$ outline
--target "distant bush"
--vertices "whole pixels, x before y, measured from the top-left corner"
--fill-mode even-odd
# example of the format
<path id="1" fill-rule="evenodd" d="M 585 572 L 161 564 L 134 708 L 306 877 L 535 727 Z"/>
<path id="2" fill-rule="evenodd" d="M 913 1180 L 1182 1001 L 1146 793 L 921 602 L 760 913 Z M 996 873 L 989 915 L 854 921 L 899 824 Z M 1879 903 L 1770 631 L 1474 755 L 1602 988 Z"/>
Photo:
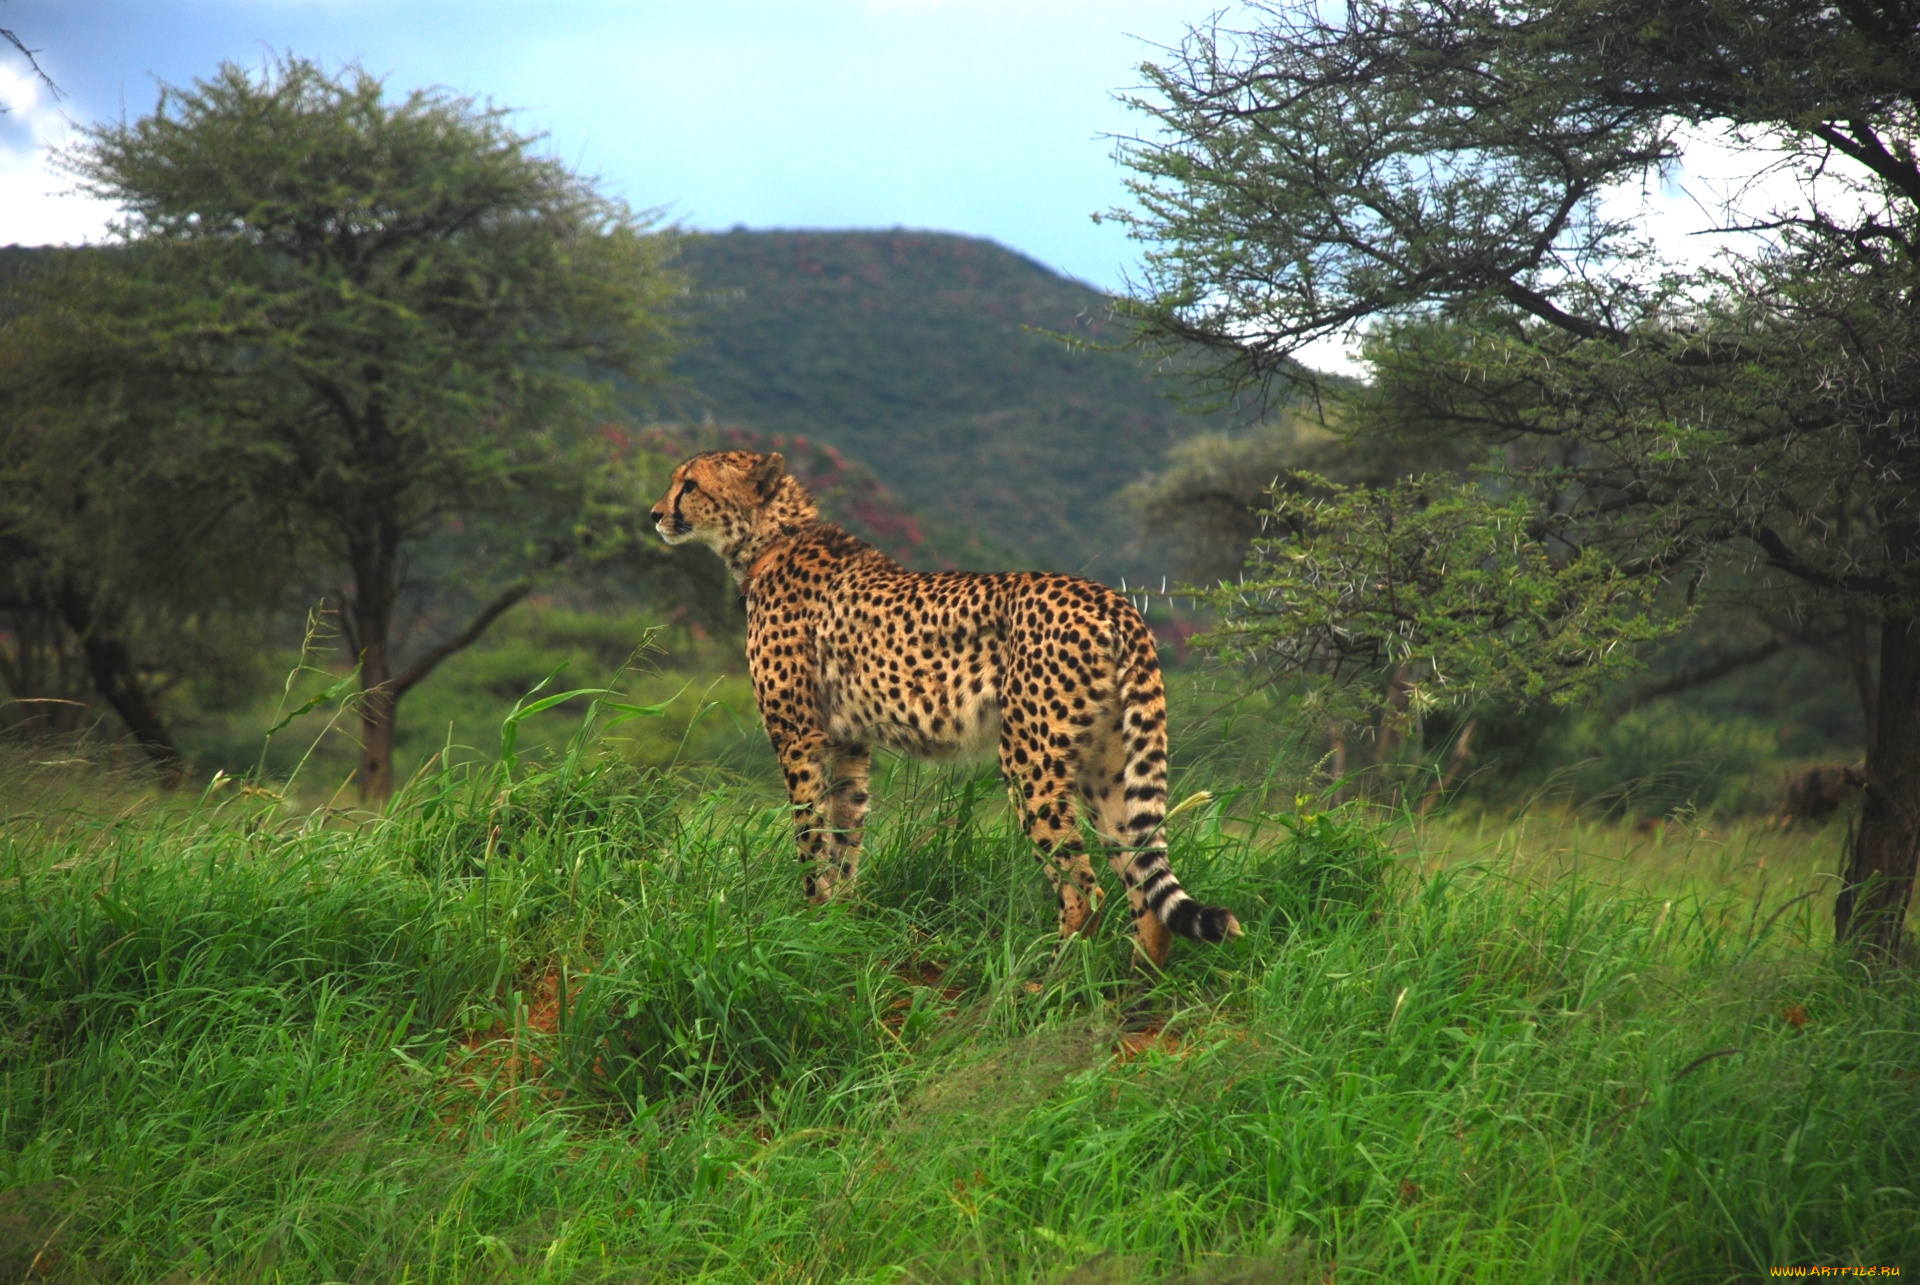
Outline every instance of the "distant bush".
<path id="1" fill-rule="evenodd" d="M 638 702 L 669 702 L 664 717 L 629 722 L 609 735 L 596 752 L 603 757 L 622 757 L 638 768 L 667 770 L 677 763 L 700 762 L 777 781 L 767 740 L 754 719 L 751 688 L 738 641 L 638 610 L 599 613 L 552 600 L 526 603 L 503 620 L 473 647 L 449 660 L 409 698 L 412 718 L 401 730 L 396 758 L 403 778 L 425 763 L 437 774 L 437 754 L 451 746 L 455 759 L 491 756 L 497 749 L 497 728 L 516 700 L 554 672 L 569 685 L 616 688 Z M 279 718 L 276 703 L 294 707 L 345 671 L 337 659 L 300 677 L 287 697 L 264 693 L 249 707 L 217 714 L 204 710 L 184 722 L 184 750 L 200 771 L 246 772 L 261 761 L 261 732 Z M 303 790 L 324 801 L 352 769 L 358 748 L 341 727 L 325 731 L 339 710 L 331 703 L 303 716 L 274 738 L 264 758 L 267 774 L 284 781 L 299 765 Z M 580 697 L 526 718 L 518 733 L 524 751 L 561 749 L 575 732 L 589 698 Z M 300 663 L 298 651 L 271 657 L 282 673 Z"/>
<path id="2" fill-rule="evenodd" d="M 1577 802 L 1609 814 L 1634 817 L 1664 816 L 1683 809 L 1735 813 L 1768 810 L 1777 804 L 1783 763 L 1775 730 L 1746 719 L 1712 717 L 1686 708 L 1669 706 L 1638 710 L 1619 716 L 1592 715 L 1574 722 L 1557 755 L 1567 769 L 1566 784 Z"/>

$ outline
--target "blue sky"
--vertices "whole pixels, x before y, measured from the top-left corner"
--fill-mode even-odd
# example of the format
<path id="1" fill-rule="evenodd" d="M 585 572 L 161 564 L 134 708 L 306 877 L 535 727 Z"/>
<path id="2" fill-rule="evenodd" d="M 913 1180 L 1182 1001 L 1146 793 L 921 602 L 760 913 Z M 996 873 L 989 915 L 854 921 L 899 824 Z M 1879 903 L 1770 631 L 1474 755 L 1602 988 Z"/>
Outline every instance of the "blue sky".
<path id="1" fill-rule="evenodd" d="M 1119 229 L 1088 217 L 1126 199 L 1108 135 L 1137 127 L 1112 94 L 1139 83 L 1138 64 L 1217 7 L 1202 0 L 545 0 L 0 0 L 0 23 L 43 51 L 40 60 L 66 96 L 58 102 L 23 78 L 20 60 L 0 57 L 0 98 L 15 109 L 0 120 L 0 244 L 98 239 L 109 212 L 71 195 L 45 162 L 46 149 L 72 137 L 72 124 L 150 111 L 160 82 L 188 83 L 225 59 L 256 66 L 277 51 L 364 65 L 398 91 L 439 84 L 519 109 L 522 130 L 548 133 L 550 151 L 639 207 L 661 207 L 687 227 L 916 227 L 989 237 L 1092 284 L 1115 288 L 1138 254 Z"/>

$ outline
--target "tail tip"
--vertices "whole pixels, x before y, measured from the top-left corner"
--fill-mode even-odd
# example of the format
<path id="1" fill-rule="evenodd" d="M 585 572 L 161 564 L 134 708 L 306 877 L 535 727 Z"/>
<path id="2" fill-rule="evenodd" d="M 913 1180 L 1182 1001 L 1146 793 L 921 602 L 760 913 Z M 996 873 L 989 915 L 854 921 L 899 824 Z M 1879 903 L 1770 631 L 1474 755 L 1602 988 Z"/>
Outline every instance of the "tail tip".
<path id="1" fill-rule="evenodd" d="M 1243 931 L 1236 916 L 1224 907 L 1212 906 L 1203 909 L 1199 925 L 1203 940 L 1216 944 L 1242 937 Z"/>
<path id="2" fill-rule="evenodd" d="M 1216 944 L 1242 936 L 1243 931 L 1236 917 L 1223 906 L 1199 906 L 1189 900 L 1169 917 L 1167 925 L 1177 933 L 1208 944 Z"/>

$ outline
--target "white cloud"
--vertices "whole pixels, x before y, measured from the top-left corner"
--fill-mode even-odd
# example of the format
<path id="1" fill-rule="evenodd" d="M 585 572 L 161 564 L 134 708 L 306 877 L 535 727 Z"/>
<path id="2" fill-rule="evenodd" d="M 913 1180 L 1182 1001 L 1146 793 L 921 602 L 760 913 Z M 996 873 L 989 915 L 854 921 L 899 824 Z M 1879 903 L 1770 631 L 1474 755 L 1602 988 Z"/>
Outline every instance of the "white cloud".
<path id="1" fill-rule="evenodd" d="M 1869 197 L 1866 171 L 1841 157 L 1828 158 L 1824 173 L 1812 172 L 1805 159 L 1765 140 L 1742 144 L 1728 130 L 1701 128 L 1682 134 L 1683 162 L 1662 179 L 1651 175 L 1646 184 L 1621 184 L 1602 193 L 1601 211 L 1609 217 L 1634 220 L 1639 235 L 1650 240 L 1663 264 L 1685 271 L 1707 267 L 1725 254 L 1746 258 L 1764 252 L 1769 243 L 1767 234 L 1726 229 L 1762 222 L 1778 212 L 1804 212 L 1814 203 L 1843 218 L 1857 213 Z M 1358 332 L 1351 331 L 1317 340 L 1295 354 L 1309 366 L 1325 372 L 1365 378 L 1371 371 L 1360 359 Z"/>
<path id="2" fill-rule="evenodd" d="M 50 152 L 72 139 L 75 129 L 44 86 L 29 70 L 0 64 L 0 105 L 7 109 L 0 117 L 0 245 L 73 244 L 104 239 L 114 209 L 106 203 L 73 191 L 73 181 L 53 170 Z"/>
<path id="3" fill-rule="evenodd" d="M 1726 229 L 1760 223 L 1779 212 L 1804 212 L 1816 205 L 1844 218 L 1855 216 L 1869 199 L 1868 176 L 1862 168 L 1838 155 L 1827 159 L 1823 173 L 1814 171 L 1805 157 L 1764 138 L 1742 143 L 1728 128 L 1688 129 L 1681 134 L 1682 161 L 1671 174 L 1647 184 L 1616 187 L 1602 198 L 1607 215 L 1635 218 L 1664 261 L 1682 268 L 1701 268 L 1725 253 L 1745 257 L 1764 252 L 1770 240 L 1767 234 Z"/>

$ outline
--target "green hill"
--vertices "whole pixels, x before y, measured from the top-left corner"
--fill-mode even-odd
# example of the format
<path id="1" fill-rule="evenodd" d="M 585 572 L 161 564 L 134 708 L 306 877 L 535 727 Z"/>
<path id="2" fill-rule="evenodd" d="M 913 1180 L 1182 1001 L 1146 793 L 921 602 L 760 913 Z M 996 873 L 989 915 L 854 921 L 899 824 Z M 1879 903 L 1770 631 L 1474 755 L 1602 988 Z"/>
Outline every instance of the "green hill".
<path id="1" fill-rule="evenodd" d="M 740 231 L 686 237 L 681 260 L 694 281 L 698 300 L 674 387 L 648 408 L 696 425 L 708 420 L 762 437 L 802 437 L 841 451 L 924 518 L 940 556 L 921 561 L 1004 565 L 1010 560 L 1113 577 L 1148 570 L 1126 547 L 1135 535 L 1135 520 L 1114 501 L 1119 489 L 1161 466 L 1168 445 L 1218 423 L 1182 412 L 1172 399 L 1180 386 L 1155 375 L 1135 354 L 1071 347 L 1056 334 L 1111 345 L 1124 334 L 1106 315 L 1108 296 L 989 241 L 924 231 Z M 0 247 L 0 277 L 40 252 Z"/>
<path id="2" fill-rule="evenodd" d="M 908 231 L 736 232 L 689 238 L 682 259 L 703 298 L 695 340 L 677 366 L 685 385 L 668 399 L 673 415 L 734 421 L 768 433 L 801 435 L 830 444 L 869 466 L 888 487 L 934 520 L 1019 550 L 1036 564 L 1111 576 L 1134 569 L 1124 556 L 1134 523 L 1113 499 L 1121 487 L 1160 465 L 1166 447 L 1205 424 L 1167 399 L 1175 390 L 1132 354 L 1071 348 L 1053 332 L 1111 344 L 1122 332 L 1105 315 L 1107 296 L 988 241 Z"/>

